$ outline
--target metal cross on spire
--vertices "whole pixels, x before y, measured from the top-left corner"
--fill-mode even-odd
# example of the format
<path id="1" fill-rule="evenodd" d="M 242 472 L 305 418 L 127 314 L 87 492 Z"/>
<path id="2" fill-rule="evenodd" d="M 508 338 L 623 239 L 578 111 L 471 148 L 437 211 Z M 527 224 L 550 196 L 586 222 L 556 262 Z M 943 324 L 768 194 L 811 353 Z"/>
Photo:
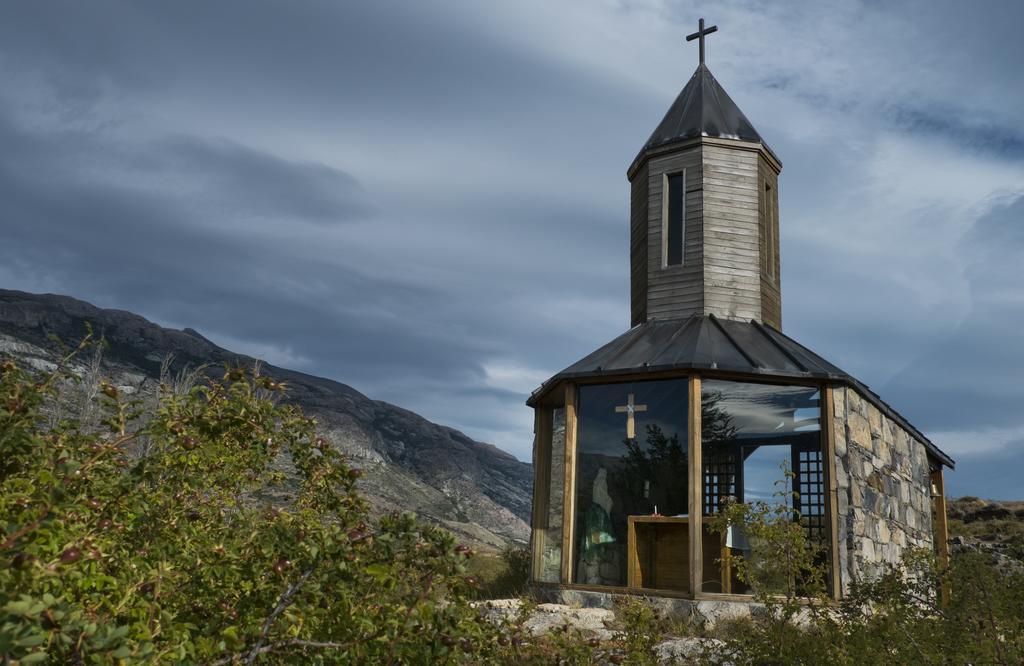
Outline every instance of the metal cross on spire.
<path id="1" fill-rule="evenodd" d="M 698 31 L 686 37 L 686 41 L 691 41 L 695 39 L 699 39 L 699 62 L 702 66 L 705 61 L 705 36 L 717 32 L 717 26 L 712 26 L 706 29 L 704 28 L 705 23 L 703 18 L 700 18 Z"/>

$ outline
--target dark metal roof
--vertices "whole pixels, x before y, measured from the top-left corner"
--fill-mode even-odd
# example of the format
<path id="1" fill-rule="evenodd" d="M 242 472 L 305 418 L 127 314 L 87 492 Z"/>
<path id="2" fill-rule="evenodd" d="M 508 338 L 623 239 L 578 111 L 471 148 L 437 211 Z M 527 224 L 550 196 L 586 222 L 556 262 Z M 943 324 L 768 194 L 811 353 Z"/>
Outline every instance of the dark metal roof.
<path id="1" fill-rule="evenodd" d="M 750 122 L 717 81 L 703 62 L 698 67 L 667 112 L 638 155 L 637 160 L 649 149 L 701 136 L 731 139 L 760 143 L 775 157 L 773 153 Z"/>
<path id="2" fill-rule="evenodd" d="M 954 461 L 862 382 L 772 327 L 753 321 L 724 320 L 711 315 L 695 315 L 682 319 L 650 320 L 631 329 L 551 378 L 532 394 L 527 404 L 533 407 L 550 390 L 562 381 L 598 377 L 687 369 L 710 370 L 768 378 L 802 379 L 842 383 L 855 389 L 867 400 L 924 444 L 935 458 L 952 468 Z"/>

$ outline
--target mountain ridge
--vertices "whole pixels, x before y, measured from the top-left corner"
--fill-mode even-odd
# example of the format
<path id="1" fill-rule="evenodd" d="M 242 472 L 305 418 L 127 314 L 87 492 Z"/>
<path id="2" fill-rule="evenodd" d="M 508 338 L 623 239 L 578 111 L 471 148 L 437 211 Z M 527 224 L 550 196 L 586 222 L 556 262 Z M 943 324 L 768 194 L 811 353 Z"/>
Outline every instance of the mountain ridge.
<path id="1" fill-rule="evenodd" d="M 434 423 L 406 408 L 371 398 L 342 382 L 260 362 L 261 372 L 284 382 L 288 388 L 285 400 L 300 405 L 307 414 L 317 418 L 324 436 L 365 470 L 361 485 L 376 513 L 406 509 L 443 526 L 479 547 L 500 548 L 512 543 L 525 543 L 529 535 L 532 476 L 531 466 L 492 444 L 477 441 L 450 426 Z M 43 370 L 57 362 L 59 347 L 51 335 L 72 346 L 87 334 L 86 321 L 107 342 L 100 361 L 103 373 L 120 385 L 143 396 L 155 395 L 162 365 L 169 356 L 171 372 L 228 364 L 252 366 L 258 359 L 220 347 L 191 327 L 180 330 L 163 327 L 127 310 L 101 308 L 71 296 L 0 290 L 0 355 L 7 355 Z"/>

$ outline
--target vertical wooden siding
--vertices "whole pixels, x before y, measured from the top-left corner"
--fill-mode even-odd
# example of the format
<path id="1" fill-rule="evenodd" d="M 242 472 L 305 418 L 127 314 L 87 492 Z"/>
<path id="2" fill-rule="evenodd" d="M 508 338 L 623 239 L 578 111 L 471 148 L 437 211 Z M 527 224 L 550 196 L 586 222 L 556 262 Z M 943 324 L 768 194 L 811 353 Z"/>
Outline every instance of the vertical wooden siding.
<path id="1" fill-rule="evenodd" d="M 704 313 L 731 319 L 761 319 L 761 267 L 759 221 L 759 204 L 761 199 L 759 191 L 758 154 L 753 151 L 714 145 L 704 145 L 702 149 L 703 179 L 703 247 Z"/>
<path id="2" fill-rule="evenodd" d="M 681 318 L 696 314 L 714 314 L 722 318 L 761 321 L 781 330 L 781 307 L 778 196 L 778 167 L 751 144 L 704 140 L 649 158 L 631 179 L 631 215 L 630 238 L 631 276 L 631 322 L 633 326 L 652 318 Z M 665 175 L 685 172 L 685 201 L 683 265 L 663 266 L 663 194 Z M 771 207 L 770 225 L 765 223 L 765 206 Z M 765 199 L 764 184 L 771 185 L 773 195 Z M 769 253 L 774 270 L 766 270 Z"/>
<path id="3" fill-rule="evenodd" d="M 684 317 L 701 312 L 703 300 L 702 245 L 702 180 L 701 145 L 697 144 L 666 155 L 651 158 L 647 166 L 647 237 L 646 272 L 647 278 L 646 313 L 648 317 L 667 318 Z M 663 187 L 664 175 L 685 172 L 683 264 L 664 267 L 662 231 Z"/>

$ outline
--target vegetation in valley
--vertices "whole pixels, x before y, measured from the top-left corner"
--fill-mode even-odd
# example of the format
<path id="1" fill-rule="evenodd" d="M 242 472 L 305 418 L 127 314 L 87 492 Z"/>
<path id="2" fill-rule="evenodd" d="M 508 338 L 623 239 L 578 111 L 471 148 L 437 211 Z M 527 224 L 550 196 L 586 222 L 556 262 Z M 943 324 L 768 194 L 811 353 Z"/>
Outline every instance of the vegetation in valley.
<path id="1" fill-rule="evenodd" d="M 667 636 L 706 638 L 687 659 L 706 664 L 817 664 L 1024 663 L 1024 575 L 1019 568 L 993 565 L 992 551 L 965 548 L 955 551 L 949 570 L 940 570 L 930 553 L 914 552 L 899 565 L 855 585 L 838 605 L 824 598 L 826 571 L 819 547 L 807 541 L 789 506 L 730 505 L 717 520 L 742 525 L 752 543 L 752 556 L 734 562 L 739 577 L 763 605 L 751 619 L 724 621 L 709 629 L 696 618 L 672 621 L 638 598 L 624 599 L 608 632 L 599 638 L 566 625 L 539 637 L 523 629 L 537 603 L 526 597 L 515 618 L 495 619 L 478 599 L 527 595 L 528 554 L 513 548 L 500 555 L 476 554 L 445 531 L 397 513 L 372 522 L 356 486 L 361 473 L 317 433 L 317 423 L 278 399 L 288 388 L 254 369 L 229 367 L 215 377 L 203 372 L 164 383 L 156 404 L 142 404 L 117 386 L 99 381 L 88 393 L 94 409 L 63 412 L 53 407 L 63 387 L 86 380 L 64 368 L 41 374 L 4 361 L 0 371 L 0 658 L 5 663 L 522 663 L 526 664 L 657 663 L 657 645 Z M 954 531 L 1003 532 L 1000 555 L 1009 558 L 1022 531 L 997 526 L 996 520 L 1019 525 L 1016 507 L 990 508 L 969 499 L 950 512 Z M 285 485 L 281 457 L 295 476 Z M 938 593 L 944 584 L 951 592 L 946 604 Z"/>
<path id="2" fill-rule="evenodd" d="M 458 654 L 493 659 L 501 647 L 496 629 L 483 622 L 467 601 L 477 582 L 465 572 L 469 551 L 443 530 L 417 523 L 410 515 L 390 515 L 371 525 L 355 484 L 361 475 L 316 433 L 316 423 L 275 399 L 286 387 L 243 368 L 228 368 L 218 380 L 197 375 L 195 385 L 164 385 L 157 406 L 143 417 L 141 406 L 115 386 L 101 382 L 96 397 L 103 427 L 95 428 L 76 416 L 53 424 L 45 407 L 63 383 L 79 379 L 61 368 L 43 377 L 6 361 L 0 373 L 0 657 L 6 664 L 150 661 L 194 663 L 314 662 L 442 662 Z M 284 479 L 274 460 L 283 454 L 299 478 L 294 494 L 274 507 L 258 499 Z"/>

